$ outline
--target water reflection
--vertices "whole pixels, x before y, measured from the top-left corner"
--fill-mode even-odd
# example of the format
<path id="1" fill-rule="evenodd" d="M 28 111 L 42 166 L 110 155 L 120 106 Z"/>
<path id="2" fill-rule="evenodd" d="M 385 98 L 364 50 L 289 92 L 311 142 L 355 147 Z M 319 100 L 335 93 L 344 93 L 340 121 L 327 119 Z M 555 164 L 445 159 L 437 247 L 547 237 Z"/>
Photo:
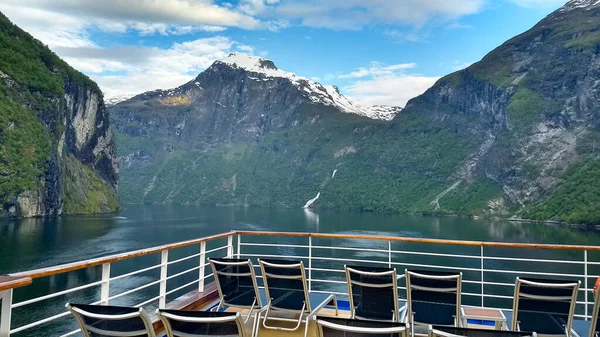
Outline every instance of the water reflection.
<path id="1" fill-rule="evenodd" d="M 0 224 L 0 274 L 14 272 L 82 260 L 235 230 L 278 231 L 301 231 L 466 240 L 566 244 L 600 245 L 599 233 L 564 226 L 446 217 L 289 209 L 181 206 L 161 205 L 157 206 L 126 206 L 118 216 L 67 217 L 56 219 L 39 219 L 3 220 Z M 388 250 L 388 241 L 337 240 L 313 238 L 313 246 L 331 246 L 361 248 L 361 250 L 338 250 L 315 248 L 312 257 L 327 257 L 320 267 L 340 269 L 348 258 L 388 262 L 388 254 L 377 250 Z M 35 280 L 33 284 L 14 293 L 17 301 L 101 280 L 101 267 L 95 267 L 66 274 Z M 98 300 L 99 287 L 92 288 L 19 309 L 15 314 L 16 325 L 20 325 L 64 311 L 65 301 L 92 302 Z M 279 245 L 272 248 L 244 246 L 244 253 L 296 255 L 308 256 L 308 249 L 280 246 L 287 244 L 308 245 L 305 238 L 289 238 L 245 237 L 243 242 L 268 242 Z M 391 250 L 413 252 L 428 250 L 442 253 L 463 254 L 479 254 L 479 247 L 459 247 L 393 242 Z M 581 259 L 580 252 L 515 250 L 510 252 L 486 248 L 486 254 L 510 257 L 526 256 L 553 259 Z M 110 274 L 114 276 L 158 264 L 160 253 L 112 264 Z M 159 270 L 154 270 L 111 283 L 111 296 L 156 280 Z M 467 261 L 446 257 L 428 257 L 426 263 L 469 268 L 479 268 L 479 260 Z M 154 285 L 144 292 L 115 300 L 114 304 L 134 305 L 157 295 Z M 393 262 L 408 266 L 424 262 L 422 255 L 396 254 Z M 509 265 L 504 261 L 486 261 L 486 268 L 495 269 L 519 268 L 528 266 Z M 198 275 L 194 271 L 177 281 L 169 282 L 169 290 L 192 281 Z M 199 252 L 197 247 L 189 247 L 169 253 L 172 259 Z M 345 285 L 329 284 L 315 284 L 316 289 L 344 291 Z M 191 268 L 191 259 L 187 265 L 169 267 L 169 275 Z M 515 276 L 505 274 L 494 281 L 511 282 Z M 581 273 L 577 266 L 564 266 L 566 272 Z M 539 265 L 536 270 L 549 271 L 557 266 Z M 465 273 L 465 278 L 477 278 L 480 274 Z M 313 278 L 326 277 L 315 270 Z M 343 272 L 336 276 L 343 281 Z M 57 325 L 56 329 L 62 331 L 63 327 Z"/>

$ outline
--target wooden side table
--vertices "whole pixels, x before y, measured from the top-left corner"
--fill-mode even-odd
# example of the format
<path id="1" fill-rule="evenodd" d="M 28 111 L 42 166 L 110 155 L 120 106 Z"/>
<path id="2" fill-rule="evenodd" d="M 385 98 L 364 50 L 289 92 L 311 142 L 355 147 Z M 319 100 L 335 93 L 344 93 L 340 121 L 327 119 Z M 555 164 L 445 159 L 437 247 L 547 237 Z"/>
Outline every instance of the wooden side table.
<path id="1" fill-rule="evenodd" d="M 506 318 L 502 311 L 498 309 L 494 309 L 481 307 L 469 307 L 461 306 L 461 314 L 463 322 L 463 327 L 469 327 L 473 325 L 477 325 L 477 328 L 485 328 L 487 327 L 491 329 L 491 326 L 483 324 L 483 322 L 494 322 L 493 328 L 496 330 L 503 330 L 506 326 Z M 469 323 L 468 320 L 472 320 L 481 321 L 482 324 L 473 323 Z"/>

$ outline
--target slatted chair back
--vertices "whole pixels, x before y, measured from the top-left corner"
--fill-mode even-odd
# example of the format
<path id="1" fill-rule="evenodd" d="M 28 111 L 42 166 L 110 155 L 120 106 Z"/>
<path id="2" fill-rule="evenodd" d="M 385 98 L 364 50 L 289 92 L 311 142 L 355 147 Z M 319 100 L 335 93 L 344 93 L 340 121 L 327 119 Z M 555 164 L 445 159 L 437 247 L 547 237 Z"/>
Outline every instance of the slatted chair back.
<path id="1" fill-rule="evenodd" d="M 277 259 L 259 259 L 266 295 L 270 302 L 271 307 L 275 309 L 280 310 L 299 312 L 311 312 L 311 305 L 307 285 L 304 265 L 302 261 Z"/>
<path id="2" fill-rule="evenodd" d="M 239 313 L 223 312 L 212 312 L 192 311 L 172 310 L 158 309 L 157 314 L 165 328 L 168 337 L 193 337 L 216 336 L 232 336 L 245 337 L 246 335 L 242 321 Z"/>
<path id="3" fill-rule="evenodd" d="M 399 313 L 397 283 L 397 276 L 395 268 L 391 268 L 364 266 L 345 266 L 346 277 L 350 304 L 351 318 L 395 321 L 399 320 Z"/>
<path id="4" fill-rule="evenodd" d="M 527 278 L 521 278 L 517 277 L 516 280 L 513 307 L 512 330 L 522 330 L 535 331 L 540 335 L 570 335 L 572 330 L 572 324 L 580 281 L 574 280 L 562 280 Z"/>
<path id="5" fill-rule="evenodd" d="M 79 325 L 84 337 L 155 337 L 151 320 L 142 308 L 113 306 L 95 305 L 77 304 L 67 303 L 66 308 L 73 314 Z"/>
<path id="6" fill-rule="evenodd" d="M 458 272 L 453 272 L 422 270 L 406 270 L 407 306 L 407 314 L 411 323 L 432 324 L 439 325 L 460 326 L 461 322 L 460 316 L 461 300 L 462 273 Z"/>
<path id="7" fill-rule="evenodd" d="M 528 332 L 514 331 L 500 330 L 478 329 L 466 328 L 443 326 L 429 326 L 429 337 L 535 337 L 538 335 L 534 332 Z"/>
<path id="8" fill-rule="evenodd" d="M 393 322 L 387 322 L 375 320 L 364 320 L 324 317 L 314 317 L 317 327 L 317 336 L 320 337 L 407 337 L 409 336 L 407 327 L 405 323 Z"/>
<path id="9" fill-rule="evenodd" d="M 211 266 L 220 298 L 219 308 L 226 306 L 249 309 L 260 308 L 262 305 L 253 265 L 250 259 L 216 258 L 209 258 L 209 262 Z"/>

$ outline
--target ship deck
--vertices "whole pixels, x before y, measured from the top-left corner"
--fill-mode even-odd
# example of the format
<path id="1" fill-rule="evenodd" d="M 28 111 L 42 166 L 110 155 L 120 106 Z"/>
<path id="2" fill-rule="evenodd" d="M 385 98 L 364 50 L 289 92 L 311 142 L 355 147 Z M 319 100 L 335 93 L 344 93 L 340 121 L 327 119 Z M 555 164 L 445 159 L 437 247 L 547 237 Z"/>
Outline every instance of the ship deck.
<path id="1" fill-rule="evenodd" d="M 594 306 L 593 284 L 600 273 L 600 247 L 592 246 L 558 245 L 446 240 L 391 236 L 309 233 L 233 231 L 227 233 L 46 268 L 18 272 L 0 277 L 0 337 L 40 335 L 64 337 L 78 335 L 74 318 L 64 309 L 65 302 L 132 306 L 143 307 L 151 316 L 157 308 L 167 308 L 189 310 L 205 310 L 217 304 L 218 297 L 211 268 L 206 259 L 213 257 L 233 257 L 251 260 L 255 265 L 260 288 L 263 280 L 255 258 L 283 258 L 303 261 L 306 269 L 308 288 L 311 292 L 336 295 L 341 303 L 347 300 L 347 287 L 343 265 L 366 265 L 392 267 L 401 275 L 406 268 L 449 270 L 462 272 L 462 306 L 502 310 L 510 326 L 512 304 L 516 277 L 563 278 L 581 281 L 575 312 L 574 330 L 582 337 L 587 337 Z M 304 329 L 295 333 L 260 329 L 259 336 L 289 336 L 302 334 Z M 406 286 L 398 283 L 399 298 L 406 298 Z M 349 317 L 348 305 L 341 307 L 340 317 Z M 323 309 L 318 315 L 332 315 L 331 310 Z M 154 325 L 156 331 L 161 331 L 161 325 L 157 320 Z M 314 327 L 308 331 L 315 335 Z M 468 324 L 477 324 L 474 319 Z"/>

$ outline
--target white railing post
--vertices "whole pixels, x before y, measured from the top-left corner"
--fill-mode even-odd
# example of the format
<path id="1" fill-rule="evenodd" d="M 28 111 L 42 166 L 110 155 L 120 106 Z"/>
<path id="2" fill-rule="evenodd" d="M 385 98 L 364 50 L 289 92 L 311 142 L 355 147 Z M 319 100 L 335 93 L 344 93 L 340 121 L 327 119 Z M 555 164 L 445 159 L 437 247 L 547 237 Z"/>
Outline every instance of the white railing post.
<path id="1" fill-rule="evenodd" d="M 102 266 L 102 278 L 100 299 L 101 301 L 101 305 L 108 305 L 109 303 L 110 285 L 110 270 L 111 264 L 109 263 L 104 263 Z"/>
<path id="2" fill-rule="evenodd" d="M 233 235 L 231 235 L 227 237 L 228 241 L 227 246 L 227 257 L 233 257 L 234 253 L 233 240 Z"/>
<path id="3" fill-rule="evenodd" d="M 309 248 L 308 257 L 308 274 L 309 272 L 308 288 L 309 292 L 312 291 L 312 237 L 309 233 L 309 245 L 308 250 Z"/>
<path id="4" fill-rule="evenodd" d="M 484 307 L 484 247 L 482 244 L 480 247 L 480 266 L 481 290 L 481 307 Z"/>
<path id="5" fill-rule="evenodd" d="M 0 291 L 0 298 L 2 303 L 1 307 L 0 326 L 0 337 L 10 337 L 11 317 L 12 311 L 12 307 L 13 289 L 8 289 L 10 290 Z"/>
<path id="6" fill-rule="evenodd" d="M 392 241 L 388 240 L 388 267 L 391 268 L 392 266 L 392 259 L 391 246 L 391 242 Z"/>
<path id="7" fill-rule="evenodd" d="M 161 266 L 160 270 L 159 299 L 159 308 L 162 309 L 166 307 L 166 293 L 167 289 L 168 261 L 168 250 L 163 250 L 161 253 Z"/>
<path id="8" fill-rule="evenodd" d="M 584 318 L 587 322 L 588 318 L 588 254 L 587 250 L 584 250 L 584 284 L 585 292 L 584 290 L 585 300 L 585 313 Z"/>
<path id="9" fill-rule="evenodd" d="M 241 234 L 238 234 L 237 237 L 237 243 L 236 258 L 240 259 L 241 249 Z"/>
<path id="10" fill-rule="evenodd" d="M 199 293 L 204 291 L 204 287 L 205 281 L 204 283 L 205 273 L 206 251 L 206 242 L 204 241 L 200 243 L 200 257 L 199 266 L 200 264 L 199 273 L 199 280 L 198 289 Z"/>

